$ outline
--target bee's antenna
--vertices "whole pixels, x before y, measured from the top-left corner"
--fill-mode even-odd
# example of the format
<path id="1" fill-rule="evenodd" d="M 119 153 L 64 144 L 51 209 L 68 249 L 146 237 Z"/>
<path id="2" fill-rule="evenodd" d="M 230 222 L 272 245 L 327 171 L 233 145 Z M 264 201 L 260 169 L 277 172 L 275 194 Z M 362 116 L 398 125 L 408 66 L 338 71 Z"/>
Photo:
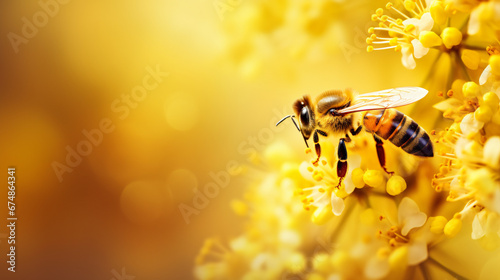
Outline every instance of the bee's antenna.
<path id="1" fill-rule="evenodd" d="M 288 115 L 284 117 L 276 123 L 276 126 L 280 125 L 282 122 L 288 118 L 292 117 L 292 115 Z"/>
<path id="2" fill-rule="evenodd" d="M 308 145 L 306 137 L 303 135 L 302 135 L 307 148 L 309 148 L 309 145 Z"/>
<path id="3" fill-rule="evenodd" d="M 300 130 L 300 129 L 295 120 L 294 121 L 295 116 L 292 116 L 291 119 L 295 126 L 298 130 L 299 132 Z"/>
<path id="4" fill-rule="evenodd" d="M 295 116 L 293 115 L 288 115 L 284 117 L 279 121 L 277 122 L 276 126 L 277 126 L 282 123 L 282 122 L 288 118 L 290 118 L 299 132 L 301 132 L 300 128 L 299 127 L 294 119 Z M 303 135 L 303 138 L 305 142 L 307 148 L 309 148 L 306 138 Z"/>
<path id="5" fill-rule="evenodd" d="M 292 121 L 299 132 L 300 132 L 300 128 L 299 127 L 295 121 L 294 118 L 296 116 L 290 115 L 288 115 L 284 117 L 279 121 L 277 122 L 276 126 L 280 125 L 282 122 L 288 118 L 291 118 Z"/>

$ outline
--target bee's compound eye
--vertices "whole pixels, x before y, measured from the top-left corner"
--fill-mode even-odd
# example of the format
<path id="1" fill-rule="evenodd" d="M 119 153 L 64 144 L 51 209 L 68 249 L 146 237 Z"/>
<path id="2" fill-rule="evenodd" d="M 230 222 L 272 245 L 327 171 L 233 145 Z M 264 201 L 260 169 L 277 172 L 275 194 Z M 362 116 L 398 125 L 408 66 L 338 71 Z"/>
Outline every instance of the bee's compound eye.
<path id="1" fill-rule="evenodd" d="M 302 126 L 306 127 L 309 126 L 310 120 L 309 111 L 307 107 L 303 107 L 301 110 L 300 115 L 300 120 L 302 124 Z"/>

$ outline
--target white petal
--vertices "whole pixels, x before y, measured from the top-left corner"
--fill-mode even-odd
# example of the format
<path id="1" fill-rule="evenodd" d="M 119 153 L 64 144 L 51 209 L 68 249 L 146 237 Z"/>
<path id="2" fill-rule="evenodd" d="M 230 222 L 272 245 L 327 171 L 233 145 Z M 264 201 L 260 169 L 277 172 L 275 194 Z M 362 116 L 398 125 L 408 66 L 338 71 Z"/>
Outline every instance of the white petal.
<path id="1" fill-rule="evenodd" d="M 420 212 L 407 217 L 404 222 L 404 225 L 402 229 L 401 228 L 401 232 L 405 237 L 411 229 L 423 226 L 427 219 L 426 213 Z"/>
<path id="2" fill-rule="evenodd" d="M 461 132 L 462 130 L 463 135 L 467 136 L 472 133 L 477 133 L 484 125 L 484 123 L 476 120 L 474 117 L 474 113 L 468 113 L 462 120 L 460 124 Z"/>
<path id="3" fill-rule="evenodd" d="M 344 181 L 345 183 L 345 190 L 347 194 L 351 194 L 354 191 L 355 187 L 355 186 L 352 180 L 352 176 L 349 174 Z"/>
<path id="4" fill-rule="evenodd" d="M 322 208 L 328 205 L 329 203 L 329 199 L 325 192 L 321 192 L 316 188 L 320 188 L 324 186 L 316 186 L 313 188 L 315 188 L 311 193 L 311 198 L 315 201 L 311 204 L 314 206 L 318 208 Z"/>
<path id="5" fill-rule="evenodd" d="M 362 158 L 360 155 L 353 154 L 355 155 L 350 155 L 349 158 L 348 162 L 349 170 L 352 170 L 359 167 L 360 167 L 361 162 Z M 352 176 L 351 172 L 349 172 L 344 180 L 346 194 L 350 194 L 355 190 L 355 186 L 352 180 Z"/>
<path id="6" fill-rule="evenodd" d="M 411 42 L 413 46 L 414 50 L 414 57 L 418 59 L 424 56 L 429 52 L 429 48 L 425 48 L 422 44 L 418 39 L 413 39 Z"/>
<path id="7" fill-rule="evenodd" d="M 333 215 L 339 216 L 341 215 L 345 207 L 345 205 L 343 199 L 338 197 L 333 193 L 332 194 L 331 198 L 332 212 L 335 214 Z"/>
<path id="8" fill-rule="evenodd" d="M 309 167 L 309 163 L 305 161 L 301 163 L 299 167 L 299 171 L 303 178 L 309 181 L 313 181 L 314 183 L 314 180 L 312 176 L 312 172 L 310 172 L 306 169 Z"/>
<path id="9" fill-rule="evenodd" d="M 406 236 L 411 229 L 422 226 L 426 221 L 427 217 L 425 213 L 420 212 L 418 205 L 411 199 L 407 197 L 404 197 L 399 206 L 398 213 L 398 223 L 403 226 L 401 230 L 402 235 Z"/>
<path id="10" fill-rule="evenodd" d="M 462 158 L 466 155 L 464 155 L 464 151 L 467 146 L 470 142 L 471 140 L 462 137 L 458 139 L 455 145 L 455 152 L 458 158 Z M 462 188 L 458 185 L 454 185 L 457 186 L 458 188 Z"/>
<path id="11" fill-rule="evenodd" d="M 417 26 L 419 24 L 419 20 L 416 18 L 409 18 L 411 19 L 407 19 L 402 22 L 402 24 L 406 27 L 411 24 L 415 26 Z"/>
<path id="12" fill-rule="evenodd" d="M 354 183 L 353 182 L 351 172 L 349 172 L 344 180 L 344 182 L 345 190 L 347 194 L 351 194 L 354 191 L 355 187 Z"/>
<path id="13" fill-rule="evenodd" d="M 428 258 L 428 254 L 427 245 L 425 242 L 421 241 L 417 241 L 409 245 L 408 250 L 408 265 L 411 266 L 416 265 L 424 261 Z"/>
<path id="14" fill-rule="evenodd" d="M 481 225 L 480 217 L 479 216 L 483 211 L 475 215 L 474 219 L 472 223 L 472 231 L 471 238 L 475 240 L 479 239 L 484 236 L 486 232 L 484 230 L 483 225 Z"/>
<path id="15" fill-rule="evenodd" d="M 480 27 L 480 23 L 479 18 L 480 20 L 480 15 L 481 9 L 477 8 L 473 10 L 472 11 L 470 15 L 468 27 L 468 34 L 473 35 L 479 32 Z"/>
<path id="16" fill-rule="evenodd" d="M 484 70 L 481 75 L 479 79 L 480 86 L 486 83 L 489 78 L 491 74 L 491 67 L 489 64 Z"/>
<path id="17" fill-rule="evenodd" d="M 389 263 L 387 259 L 380 259 L 376 256 L 373 256 L 367 263 L 364 270 L 365 277 L 369 279 L 379 279 L 385 277 L 389 272 L 390 268 Z"/>
<path id="18" fill-rule="evenodd" d="M 458 176 L 455 176 L 452 180 L 450 184 L 450 186 L 451 190 L 455 190 L 459 188 L 461 188 L 459 178 L 458 180 Z"/>
<path id="19" fill-rule="evenodd" d="M 401 49 L 402 55 L 402 60 L 401 60 L 404 67 L 411 70 L 415 68 L 416 67 L 416 63 L 412 53 L 412 48 L 410 47 L 402 47 L 402 51 Z"/>
<path id="20" fill-rule="evenodd" d="M 434 22 L 430 13 L 428 12 L 426 13 L 424 13 L 418 23 L 418 32 L 425 31 L 430 31 L 432 28 L 434 24 Z"/>
<path id="21" fill-rule="evenodd" d="M 433 109 L 434 108 L 443 112 L 449 109 L 453 109 L 457 108 L 463 104 L 463 102 L 456 98 L 448 98 L 444 100 L 437 103 L 433 105 Z"/>

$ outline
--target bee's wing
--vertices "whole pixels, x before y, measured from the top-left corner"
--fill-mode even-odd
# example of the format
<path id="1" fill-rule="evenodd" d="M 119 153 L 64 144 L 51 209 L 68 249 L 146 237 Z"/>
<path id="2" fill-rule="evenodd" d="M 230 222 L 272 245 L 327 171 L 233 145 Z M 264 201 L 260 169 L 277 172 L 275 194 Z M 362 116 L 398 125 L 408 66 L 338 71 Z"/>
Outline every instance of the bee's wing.
<path id="1" fill-rule="evenodd" d="M 427 90 L 419 87 L 402 87 L 362 94 L 354 98 L 353 105 L 337 111 L 340 114 L 346 114 L 356 112 L 372 110 L 379 110 L 407 105 L 415 102 L 425 97 L 428 92 Z"/>

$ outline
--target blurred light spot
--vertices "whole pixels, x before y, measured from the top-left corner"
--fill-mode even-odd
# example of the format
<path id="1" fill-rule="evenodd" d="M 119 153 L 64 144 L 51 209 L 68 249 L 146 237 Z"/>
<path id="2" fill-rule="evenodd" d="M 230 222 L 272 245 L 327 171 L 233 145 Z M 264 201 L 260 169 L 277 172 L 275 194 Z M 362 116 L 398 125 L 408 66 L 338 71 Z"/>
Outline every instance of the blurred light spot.
<path id="1" fill-rule="evenodd" d="M 153 222 L 158 219 L 165 208 L 165 200 L 161 189 L 161 185 L 154 182 L 136 181 L 128 184 L 124 189 L 121 195 L 120 201 L 122 210 L 126 217 L 132 221 L 141 224 Z"/>
<path id="2" fill-rule="evenodd" d="M 167 121 L 170 126 L 175 129 L 181 131 L 187 131 L 191 129 L 195 126 L 198 121 L 199 117 L 199 109 L 197 100 L 193 96 L 179 95 L 172 100 L 168 100 L 165 105 L 165 112 Z"/>
<path id="3" fill-rule="evenodd" d="M 115 131 L 105 135 L 101 145 L 88 158 L 94 172 L 100 176 L 119 183 L 121 186 L 139 178 L 150 178 L 159 170 L 162 163 L 165 159 L 164 154 L 166 143 L 167 141 L 164 121 L 160 115 L 153 117 L 146 115 L 148 114 L 140 115 L 136 109 L 134 117 L 122 122 L 117 121 Z M 114 184 L 109 184 L 110 187 L 117 186 Z"/>
<path id="4" fill-rule="evenodd" d="M 193 195 L 192 192 L 194 188 L 197 188 L 198 182 L 196 175 L 192 171 L 185 169 L 177 169 L 169 174 L 167 178 L 167 191 L 171 192 L 173 199 L 177 201 L 187 201 L 192 198 Z"/>
<path id="5" fill-rule="evenodd" d="M 58 180 L 51 166 L 52 161 L 59 161 L 65 165 L 63 153 L 65 149 L 59 129 L 55 126 L 53 121 L 41 112 L 37 112 L 30 108 L 22 108 L 18 106 L 13 110 L 5 110 L 0 113 L 0 117 L 2 124 L 0 143 L 0 152 L 3 162 L 8 166 L 12 166 L 17 168 L 24 186 L 39 186 L 47 180 Z"/>

